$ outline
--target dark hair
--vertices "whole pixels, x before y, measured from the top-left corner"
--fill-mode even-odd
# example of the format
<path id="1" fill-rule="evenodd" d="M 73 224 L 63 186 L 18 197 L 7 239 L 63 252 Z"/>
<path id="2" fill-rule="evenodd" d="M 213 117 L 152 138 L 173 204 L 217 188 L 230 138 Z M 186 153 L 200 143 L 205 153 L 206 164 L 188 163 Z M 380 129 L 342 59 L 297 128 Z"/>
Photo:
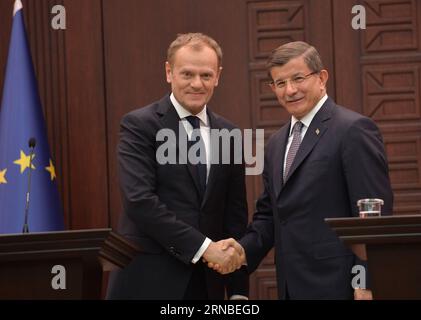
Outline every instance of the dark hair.
<path id="1" fill-rule="evenodd" d="M 218 43 L 212 38 L 204 34 L 200 33 L 188 33 L 184 34 L 178 34 L 176 39 L 171 43 L 167 51 L 167 60 L 171 66 L 173 64 L 174 56 L 177 50 L 184 46 L 188 46 L 196 50 L 201 50 L 205 46 L 206 46 L 214 50 L 217 56 L 218 60 L 218 67 L 222 66 L 222 57 L 223 55 L 222 50 Z"/>
<path id="2" fill-rule="evenodd" d="M 301 41 L 297 41 L 284 44 L 273 50 L 269 57 L 266 66 L 269 73 L 272 67 L 278 66 L 282 66 L 289 62 L 292 59 L 303 56 L 305 62 L 309 69 L 313 72 L 318 72 L 325 68 L 324 67 L 320 56 L 317 50 L 312 46 L 305 42 Z"/>

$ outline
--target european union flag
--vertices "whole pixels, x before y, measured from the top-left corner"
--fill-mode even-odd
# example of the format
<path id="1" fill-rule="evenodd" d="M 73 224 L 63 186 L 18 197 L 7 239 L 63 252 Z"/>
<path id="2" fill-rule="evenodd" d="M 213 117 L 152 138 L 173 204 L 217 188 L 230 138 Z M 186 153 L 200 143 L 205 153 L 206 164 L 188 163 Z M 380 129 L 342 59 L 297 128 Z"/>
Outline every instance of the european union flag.
<path id="1" fill-rule="evenodd" d="M 21 233 L 24 223 L 25 209 L 28 186 L 28 177 L 30 161 L 30 151 L 27 143 L 32 137 L 36 139 L 36 145 L 32 158 L 31 186 L 29 212 L 28 216 L 29 232 L 60 230 L 64 229 L 63 216 L 56 184 L 56 171 L 50 154 L 38 90 L 24 24 L 21 0 L 16 0 L 15 5 L 11 37 L 0 112 L 0 233 Z"/>

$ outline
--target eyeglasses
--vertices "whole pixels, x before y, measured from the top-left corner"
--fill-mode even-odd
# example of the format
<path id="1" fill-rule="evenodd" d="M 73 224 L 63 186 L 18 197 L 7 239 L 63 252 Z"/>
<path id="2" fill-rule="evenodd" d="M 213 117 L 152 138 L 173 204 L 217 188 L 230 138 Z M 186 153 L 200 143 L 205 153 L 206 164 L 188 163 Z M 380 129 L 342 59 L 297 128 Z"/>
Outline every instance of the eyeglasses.
<path id="1" fill-rule="evenodd" d="M 270 86 L 274 86 L 279 89 L 282 89 L 286 87 L 288 81 L 295 86 L 296 86 L 302 83 L 308 78 L 313 75 L 319 73 L 319 71 L 315 71 L 305 75 L 299 75 L 294 77 L 294 78 L 282 80 L 271 81 L 269 84 Z"/>

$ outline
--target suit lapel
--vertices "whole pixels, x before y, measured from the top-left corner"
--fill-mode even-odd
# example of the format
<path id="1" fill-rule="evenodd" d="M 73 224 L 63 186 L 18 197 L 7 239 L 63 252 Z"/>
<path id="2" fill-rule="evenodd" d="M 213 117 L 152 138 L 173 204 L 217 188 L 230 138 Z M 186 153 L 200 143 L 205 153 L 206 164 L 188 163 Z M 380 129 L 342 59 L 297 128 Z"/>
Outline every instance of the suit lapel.
<path id="1" fill-rule="evenodd" d="M 200 183 L 198 173 L 195 167 L 188 161 L 187 157 L 186 150 L 180 150 L 180 139 L 187 139 L 187 133 L 186 133 L 175 108 L 172 104 L 168 95 L 159 102 L 159 106 L 157 112 L 158 114 L 162 115 L 161 120 L 164 128 L 172 129 L 174 133 L 175 131 L 176 139 L 177 157 L 185 163 L 187 163 L 186 165 L 198 193 L 201 194 L 200 189 Z M 181 129 L 182 133 L 180 137 L 179 124 L 181 124 Z"/>
<path id="2" fill-rule="evenodd" d="M 290 178 L 298 168 L 304 160 L 310 153 L 318 142 L 322 137 L 328 128 L 327 121 L 331 116 L 332 107 L 332 103 L 330 99 L 328 99 L 314 117 L 307 131 L 298 151 L 290 169 L 289 173 L 284 184 L 286 184 Z"/>

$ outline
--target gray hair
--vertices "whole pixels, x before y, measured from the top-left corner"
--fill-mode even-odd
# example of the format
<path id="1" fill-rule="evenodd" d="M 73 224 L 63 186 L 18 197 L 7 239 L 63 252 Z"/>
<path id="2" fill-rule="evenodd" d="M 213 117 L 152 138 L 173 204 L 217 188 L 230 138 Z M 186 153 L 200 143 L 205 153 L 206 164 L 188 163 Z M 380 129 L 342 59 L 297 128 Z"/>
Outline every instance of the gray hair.
<path id="1" fill-rule="evenodd" d="M 292 59 L 303 56 L 305 62 L 309 69 L 313 72 L 318 72 L 325 68 L 324 67 L 320 56 L 317 50 L 312 46 L 305 42 L 301 41 L 294 42 L 290 42 L 280 46 L 272 51 L 267 61 L 266 66 L 269 73 L 271 68 L 277 66 L 282 66 L 289 62 Z"/>

